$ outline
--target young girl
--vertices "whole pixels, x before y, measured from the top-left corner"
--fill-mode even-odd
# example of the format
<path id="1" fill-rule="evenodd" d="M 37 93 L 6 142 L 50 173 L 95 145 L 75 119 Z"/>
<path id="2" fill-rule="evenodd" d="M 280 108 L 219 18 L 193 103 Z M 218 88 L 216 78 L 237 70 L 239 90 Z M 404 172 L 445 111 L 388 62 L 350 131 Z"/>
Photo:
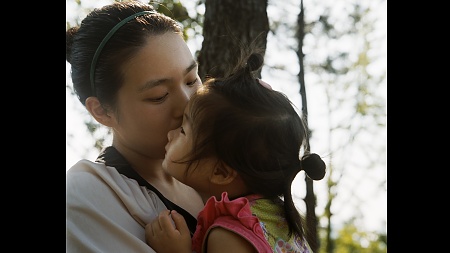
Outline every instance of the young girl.
<path id="1" fill-rule="evenodd" d="M 262 67 L 263 59 L 261 54 L 253 53 L 236 68 L 228 77 L 221 79 L 210 79 L 192 96 L 185 110 L 182 125 L 179 129 L 169 131 L 163 168 L 174 177 L 195 189 L 201 196 L 206 205 L 197 218 L 197 226 L 192 241 L 183 218 L 178 212 L 166 210 L 160 213 L 159 217 L 146 226 L 146 240 L 158 253 L 167 252 L 207 252 L 211 253 L 224 252 L 311 252 L 306 236 L 303 219 L 294 205 L 291 193 L 291 183 L 299 171 L 304 170 L 313 181 L 323 179 L 325 172 L 325 164 L 317 154 L 304 154 L 298 158 L 306 138 L 306 128 L 291 102 L 284 94 L 271 89 L 269 85 L 254 77 L 252 73 Z"/>

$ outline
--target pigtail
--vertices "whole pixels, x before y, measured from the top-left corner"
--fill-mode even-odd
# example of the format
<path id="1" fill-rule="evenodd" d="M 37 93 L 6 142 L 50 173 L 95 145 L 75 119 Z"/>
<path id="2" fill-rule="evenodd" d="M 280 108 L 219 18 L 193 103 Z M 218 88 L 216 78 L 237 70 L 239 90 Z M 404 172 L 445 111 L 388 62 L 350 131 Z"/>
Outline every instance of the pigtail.
<path id="1" fill-rule="evenodd" d="M 324 162 L 319 155 L 313 153 L 304 155 L 300 161 L 294 166 L 296 167 L 292 169 L 292 173 L 289 179 L 289 183 L 285 185 L 283 197 L 284 197 L 284 203 L 285 217 L 289 225 L 289 237 L 294 233 L 301 236 L 303 238 L 309 238 L 305 235 L 305 230 L 304 228 L 305 221 L 296 208 L 292 198 L 291 187 L 293 181 L 295 177 L 299 171 L 304 170 L 307 176 L 313 180 L 320 180 L 324 177 L 325 173 L 326 166 Z M 308 232 L 307 228 L 306 232 Z"/>
<path id="2" fill-rule="evenodd" d="M 294 178 L 297 173 L 294 173 L 290 180 L 289 179 L 289 183 L 285 185 L 283 196 L 285 216 L 287 222 L 289 226 L 289 233 L 288 235 L 289 237 L 294 233 L 303 237 L 304 233 L 303 224 L 305 224 L 305 222 L 303 218 L 298 211 L 294 203 L 292 196 L 291 186 Z M 297 172 L 299 171 L 298 169 Z"/>
<path id="3" fill-rule="evenodd" d="M 301 167 L 305 172 L 310 179 L 314 180 L 321 180 L 325 175 L 326 166 L 324 162 L 319 155 L 315 154 L 316 153 L 312 153 L 310 154 L 304 155 L 301 160 Z"/>

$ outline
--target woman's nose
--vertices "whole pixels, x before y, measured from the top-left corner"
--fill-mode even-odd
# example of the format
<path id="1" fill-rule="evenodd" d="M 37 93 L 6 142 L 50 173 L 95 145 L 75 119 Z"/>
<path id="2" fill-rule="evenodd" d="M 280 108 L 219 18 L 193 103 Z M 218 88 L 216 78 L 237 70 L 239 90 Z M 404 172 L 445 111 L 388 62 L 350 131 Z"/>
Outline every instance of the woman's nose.
<path id="1" fill-rule="evenodd" d="M 178 95 L 175 102 L 176 102 L 177 106 L 176 107 L 176 113 L 177 117 L 182 117 L 186 106 L 189 100 L 191 95 L 195 92 L 195 89 L 193 89 L 184 85 L 179 89 Z"/>

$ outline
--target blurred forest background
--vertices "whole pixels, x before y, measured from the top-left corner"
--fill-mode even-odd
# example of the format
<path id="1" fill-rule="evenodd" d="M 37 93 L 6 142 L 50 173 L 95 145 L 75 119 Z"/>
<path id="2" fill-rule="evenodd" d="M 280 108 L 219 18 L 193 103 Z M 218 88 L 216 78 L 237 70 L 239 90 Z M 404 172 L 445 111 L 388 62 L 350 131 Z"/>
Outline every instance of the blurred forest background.
<path id="1" fill-rule="evenodd" d="M 206 74 L 221 75 L 220 59 L 226 59 L 234 54 L 229 40 L 224 35 L 232 35 L 242 42 L 250 42 L 258 38 L 259 45 L 265 48 L 265 64 L 261 72 L 261 78 L 278 90 L 288 95 L 308 123 L 311 134 L 308 149 L 322 156 L 327 165 L 327 172 L 324 179 L 313 183 L 300 172 L 293 184 L 293 196 L 299 209 L 317 229 L 318 252 L 325 253 L 369 253 L 387 252 L 387 163 L 386 159 L 387 95 L 387 0 L 343 0 L 339 1 L 323 0 L 288 0 L 284 1 L 268 0 L 163 0 L 150 2 L 159 11 L 178 20 L 184 27 L 185 37 L 192 52 L 199 62 L 199 74 L 203 80 Z M 66 170 L 80 158 L 95 159 L 100 148 L 110 142 L 110 134 L 90 117 L 73 92 L 70 77 L 70 64 L 66 63 L 66 143 L 67 157 Z M 66 28 L 78 25 L 91 9 L 113 2 L 113 0 L 66 0 Z"/>

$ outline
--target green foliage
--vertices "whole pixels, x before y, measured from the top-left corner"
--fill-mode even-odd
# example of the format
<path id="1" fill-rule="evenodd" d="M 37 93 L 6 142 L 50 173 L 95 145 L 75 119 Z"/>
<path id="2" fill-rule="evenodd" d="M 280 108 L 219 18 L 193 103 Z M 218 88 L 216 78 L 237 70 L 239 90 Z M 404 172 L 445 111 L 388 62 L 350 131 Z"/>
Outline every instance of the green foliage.
<path id="1" fill-rule="evenodd" d="M 334 253 L 387 253 L 387 234 L 378 234 L 374 232 L 361 231 L 354 225 L 353 220 L 349 222 L 345 223 L 343 227 L 338 231 L 338 236 L 332 239 L 331 243 L 334 245 L 331 248 Z M 320 248 L 320 253 L 327 253 L 327 247 L 325 237 L 325 233 L 321 233 L 321 242 L 323 242 Z"/>
<path id="2" fill-rule="evenodd" d="M 322 87 L 324 91 L 326 111 L 330 120 L 326 127 L 330 137 L 327 145 L 329 150 L 328 175 L 327 186 L 329 190 L 323 214 L 323 227 L 328 228 L 321 231 L 321 252 L 333 253 L 354 252 L 386 252 L 386 236 L 372 233 L 359 231 L 350 223 L 340 230 L 336 239 L 333 223 L 333 216 L 351 206 L 358 218 L 365 216 L 360 208 L 362 202 L 368 199 L 360 189 L 362 180 L 370 180 L 371 176 L 376 180 L 380 180 L 384 168 L 385 146 L 384 137 L 386 122 L 386 105 L 384 91 L 386 72 L 386 67 L 383 63 L 383 55 L 378 53 L 385 35 L 376 29 L 377 19 L 375 7 L 381 5 L 381 1 L 355 1 L 355 3 L 344 10 L 348 15 L 338 12 L 336 5 L 322 6 L 324 10 L 319 17 L 308 25 L 311 39 L 314 43 L 305 43 L 305 51 L 311 52 L 305 56 L 305 72 L 316 77 L 317 82 L 308 84 Z M 382 195 L 385 191 L 382 186 L 386 180 L 381 179 L 380 188 L 372 191 Z M 348 184 L 343 184 L 346 179 L 356 183 Z M 314 54 L 326 50 L 326 54 Z M 342 204 L 345 200 L 346 206 Z"/>
<path id="3" fill-rule="evenodd" d="M 187 31 L 192 31 L 193 34 L 198 34 L 198 27 L 202 27 L 202 21 L 200 16 L 190 17 L 188 12 L 186 8 L 182 4 L 180 1 L 175 1 L 172 0 L 168 1 L 151 1 L 149 2 L 157 11 L 166 15 L 173 18 L 182 24 L 184 31 L 183 36 L 186 41 L 189 37 L 189 32 Z"/>

